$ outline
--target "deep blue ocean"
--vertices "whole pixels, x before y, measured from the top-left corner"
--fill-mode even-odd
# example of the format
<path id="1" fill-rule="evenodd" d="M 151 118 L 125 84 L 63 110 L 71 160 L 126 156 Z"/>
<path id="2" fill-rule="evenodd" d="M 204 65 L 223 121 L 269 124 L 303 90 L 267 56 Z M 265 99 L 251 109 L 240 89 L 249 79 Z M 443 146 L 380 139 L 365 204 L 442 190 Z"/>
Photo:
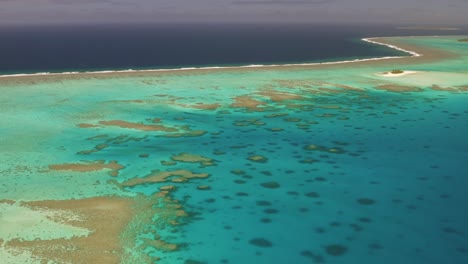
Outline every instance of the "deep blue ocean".
<path id="1" fill-rule="evenodd" d="M 106 25 L 84 26 L 44 26 L 0 27 L 0 73 L 23 73 L 138 69 L 173 68 L 200 66 L 214 66 L 291 63 L 334 61 L 349 59 L 401 55 L 401 52 L 359 41 L 364 37 L 382 36 L 463 34 L 467 31 L 407 30 L 396 29 L 396 26 L 322 25 L 294 24 L 285 25 L 265 24 L 195 24 L 176 24 L 174 25 Z"/>

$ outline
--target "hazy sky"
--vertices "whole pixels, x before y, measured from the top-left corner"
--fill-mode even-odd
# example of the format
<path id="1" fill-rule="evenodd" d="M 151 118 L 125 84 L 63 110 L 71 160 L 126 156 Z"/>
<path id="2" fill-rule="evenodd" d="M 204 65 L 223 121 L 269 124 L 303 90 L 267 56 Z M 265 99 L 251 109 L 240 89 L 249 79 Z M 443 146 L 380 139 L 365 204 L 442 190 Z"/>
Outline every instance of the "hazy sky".
<path id="1" fill-rule="evenodd" d="M 408 25 L 425 24 L 468 24 L 468 0 L 0 0 L 0 25 L 15 24 L 86 23 L 103 23 L 178 22 L 321 22 L 384 23 L 394 22 Z"/>

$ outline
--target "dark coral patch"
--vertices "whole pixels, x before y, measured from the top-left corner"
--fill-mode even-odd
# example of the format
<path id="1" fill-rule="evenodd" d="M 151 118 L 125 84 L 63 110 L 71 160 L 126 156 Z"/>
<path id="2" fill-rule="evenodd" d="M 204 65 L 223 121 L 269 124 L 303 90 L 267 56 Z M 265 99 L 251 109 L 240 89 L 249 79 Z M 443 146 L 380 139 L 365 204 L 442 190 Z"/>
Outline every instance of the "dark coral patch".
<path id="1" fill-rule="evenodd" d="M 280 187 L 280 184 L 276 182 L 272 181 L 270 182 L 266 182 L 261 184 L 262 187 L 271 189 L 275 189 Z"/>
<path id="2" fill-rule="evenodd" d="M 383 248 L 382 245 L 378 244 L 380 243 L 372 242 L 374 243 L 370 243 L 368 246 L 369 249 L 374 250 L 378 250 Z"/>
<path id="3" fill-rule="evenodd" d="M 269 241 L 269 240 L 262 238 L 255 238 L 253 239 L 252 239 L 248 242 L 251 244 L 258 247 L 268 248 L 273 246 L 272 242 Z"/>
<path id="4" fill-rule="evenodd" d="M 317 198 L 321 196 L 317 193 L 315 192 L 314 192 L 310 192 L 304 195 L 311 198 Z"/>
<path id="5" fill-rule="evenodd" d="M 315 263 L 323 263 L 324 261 L 324 260 L 323 256 L 316 254 L 308 250 L 303 250 L 305 251 L 301 251 L 300 254 L 301 256 L 312 259 Z"/>
<path id="6" fill-rule="evenodd" d="M 271 202 L 262 200 L 260 200 L 256 202 L 257 206 L 271 206 L 272 204 Z"/>
<path id="7" fill-rule="evenodd" d="M 453 234 L 459 234 L 460 232 L 455 229 L 451 227 L 446 227 L 442 230 L 446 233 Z"/>
<path id="8" fill-rule="evenodd" d="M 380 90 L 382 90 L 390 92 L 418 92 L 424 90 L 418 87 L 410 86 L 397 85 L 391 84 L 386 84 L 384 85 L 380 85 L 375 87 L 375 89 Z"/>
<path id="9" fill-rule="evenodd" d="M 348 249 L 345 246 L 337 244 L 333 244 L 325 246 L 325 251 L 326 251 L 328 255 L 335 256 L 341 256 L 347 253 Z"/>
<path id="10" fill-rule="evenodd" d="M 270 214 L 275 214 L 279 212 L 277 209 L 272 208 L 268 208 L 264 210 L 265 213 Z"/>
<path id="11" fill-rule="evenodd" d="M 346 142 L 336 141 L 331 142 L 337 145 L 344 146 L 346 146 L 350 144 Z"/>
<path id="12" fill-rule="evenodd" d="M 178 163 L 174 161 L 163 161 L 165 160 L 161 161 L 161 164 L 165 166 L 170 166 L 175 165 Z"/>
<path id="13" fill-rule="evenodd" d="M 339 147 L 328 148 L 324 146 L 311 144 L 306 146 L 305 145 L 304 149 L 310 151 L 318 151 L 331 153 L 336 154 L 342 154 L 347 152 L 343 149 Z"/>
<path id="14" fill-rule="evenodd" d="M 310 158 L 306 158 L 306 159 L 301 160 L 298 162 L 306 164 L 310 164 L 315 163 L 320 161 L 315 159 Z"/>
<path id="15" fill-rule="evenodd" d="M 285 130 L 282 128 L 274 127 L 276 128 L 268 128 L 267 130 L 271 131 L 272 132 L 279 132 Z"/>
<path id="16" fill-rule="evenodd" d="M 241 175 L 245 174 L 245 171 L 238 169 L 234 169 L 236 170 L 231 170 L 231 172 L 232 174 Z"/>
<path id="17" fill-rule="evenodd" d="M 207 262 L 203 262 L 191 259 L 186 259 L 188 260 L 185 260 L 184 264 L 204 264 Z"/>
<path id="18" fill-rule="evenodd" d="M 373 221 L 369 218 L 365 217 L 360 217 L 358 220 L 363 223 L 370 223 Z"/>
<path id="19" fill-rule="evenodd" d="M 371 205 L 375 204 L 375 200 L 367 198 L 361 198 L 357 200 L 358 203 L 362 205 Z"/>

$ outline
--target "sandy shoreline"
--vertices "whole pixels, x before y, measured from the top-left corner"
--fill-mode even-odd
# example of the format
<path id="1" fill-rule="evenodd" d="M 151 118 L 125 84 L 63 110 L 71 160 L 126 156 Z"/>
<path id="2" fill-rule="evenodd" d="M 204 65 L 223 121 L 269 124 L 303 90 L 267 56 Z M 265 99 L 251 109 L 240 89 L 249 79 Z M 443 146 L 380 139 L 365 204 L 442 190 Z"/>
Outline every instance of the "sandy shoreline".
<path id="1" fill-rule="evenodd" d="M 304 69 L 313 68 L 324 68 L 340 66 L 348 64 L 359 65 L 366 65 L 378 63 L 383 63 L 396 60 L 402 64 L 406 63 L 417 62 L 413 59 L 420 59 L 424 57 L 425 62 L 449 57 L 450 54 L 442 51 L 413 45 L 398 43 L 398 39 L 424 37 L 422 38 L 437 37 L 442 36 L 405 36 L 403 37 L 372 37 L 360 39 L 361 41 L 384 46 L 407 53 L 410 56 L 392 56 L 358 59 L 339 61 L 312 63 L 271 64 L 263 65 L 224 66 L 206 67 L 194 67 L 167 69 L 159 69 L 137 70 L 130 69 L 126 70 L 110 70 L 86 72 L 73 72 L 51 73 L 47 72 L 28 74 L 22 74 L 0 75 L 0 84 L 5 83 L 25 83 L 39 81 L 50 81 L 68 79 L 97 78 L 113 78 L 117 77 L 158 75 L 188 73 L 198 74 L 199 73 L 209 73 L 213 71 L 224 71 L 263 70 L 275 70 L 279 69 L 284 70 Z M 447 37 L 464 37 L 456 35 Z"/>

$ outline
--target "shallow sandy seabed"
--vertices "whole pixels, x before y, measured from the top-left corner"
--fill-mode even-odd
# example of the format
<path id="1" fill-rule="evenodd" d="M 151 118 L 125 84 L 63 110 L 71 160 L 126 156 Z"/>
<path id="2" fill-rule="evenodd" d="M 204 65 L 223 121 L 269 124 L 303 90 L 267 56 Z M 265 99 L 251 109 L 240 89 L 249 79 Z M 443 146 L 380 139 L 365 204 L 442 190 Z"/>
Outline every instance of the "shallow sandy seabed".
<path id="1" fill-rule="evenodd" d="M 12 258 L 17 252 L 21 252 L 16 261 L 20 261 L 25 256 L 30 256 L 32 260 L 41 261 L 45 260 L 62 261 L 69 261 L 73 263 L 89 263 L 97 261 L 99 263 L 119 263 L 122 253 L 122 245 L 119 239 L 120 233 L 130 221 L 133 215 L 131 199 L 103 197 L 80 200 L 21 202 L 9 206 L 8 210 L 2 212 L 2 227 L 8 228 L 9 235 L 1 234 L 5 241 L 2 248 L 3 254 L 7 254 Z"/>

